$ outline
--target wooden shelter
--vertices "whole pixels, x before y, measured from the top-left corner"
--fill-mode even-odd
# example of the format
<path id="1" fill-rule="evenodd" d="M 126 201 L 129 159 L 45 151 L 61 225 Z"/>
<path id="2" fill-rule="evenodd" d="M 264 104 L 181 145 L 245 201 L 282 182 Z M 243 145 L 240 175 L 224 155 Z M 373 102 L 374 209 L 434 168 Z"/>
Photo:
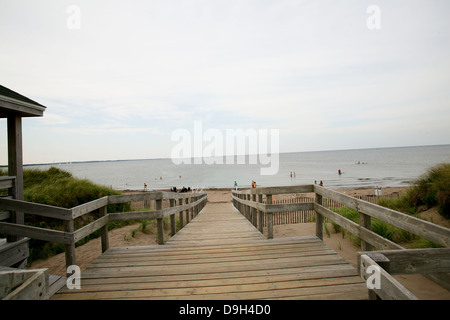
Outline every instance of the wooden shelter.
<path id="1" fill-rule="evenodd" d="M 0 190 L 8 189 L 8 194 L 3 195 L 13 199 L 23 200 L 23 161 L 22 138 L 22 117 L 42 117 L 46 107 L 10 89 L 0 85 L 0 118 L 7 118 L 8 162 L 8 176 L 0 177 Z M 15 236 L 9 236 L 5 244 L 5 240 L 0 242 L 0 266 L 10 266 L 23 267 L 26 263 L 26 259 L 28 256 L 28 239 Z M 5 220 L 19 224 L 24 224 L 24 215 L 20 212 L 10 212 L 0 212 L 0 221 Z"/>

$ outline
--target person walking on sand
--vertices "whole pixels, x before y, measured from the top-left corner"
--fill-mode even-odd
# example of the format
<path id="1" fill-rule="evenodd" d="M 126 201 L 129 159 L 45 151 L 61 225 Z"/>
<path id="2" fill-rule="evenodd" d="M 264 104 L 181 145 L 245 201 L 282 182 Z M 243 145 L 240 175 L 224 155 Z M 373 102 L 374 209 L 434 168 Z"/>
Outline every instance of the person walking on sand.
<path id="1" fill-rule="evenodd" d="M 234 183 L 235 190 L 238 190 L 237 183 L 235 180 Z"/>

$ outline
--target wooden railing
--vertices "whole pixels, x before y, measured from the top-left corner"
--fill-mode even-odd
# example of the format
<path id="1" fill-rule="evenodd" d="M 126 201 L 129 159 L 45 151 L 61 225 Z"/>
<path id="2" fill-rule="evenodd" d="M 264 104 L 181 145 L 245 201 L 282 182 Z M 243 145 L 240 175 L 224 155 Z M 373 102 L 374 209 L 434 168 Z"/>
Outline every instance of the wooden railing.
<path id="1" fill-rule="evenodd" d="M 139 194 L 108 196 L 69 209 L 5 198 L 0 198 L 0 210 L 17 211 L 38 216 L 62 220 L 64 227 L 63 231 L 18 224 L 0 221 L 0 234 L 13 235 L 65 244 L 66 266 L 76 265 L 75 243 L 101 228 L 101 239 L 102 253 L 109 248 L 108 227 L 109 221 L 155 219 L 157 223 L 158 243 L 164 245 L 163 219 L 170 216 L 171 232 L 172 236 L 177 232 L 175 214 L 179 213 L 181 228 L 204 207 L 206 200 L 206 193 L 179 193 L 159 191 Z M 156 200 L 156 210 L 113 213 L 108 213 L 107 208 L 108 204 L 126 203 L 136 201 L 146 201 L 149 200 Z M 74 228 L 74 220 L 86 214 L 98 210 L 100 218 L 76 230 Z M 169 200 L 170 207 L 163 208 L 162 200 Z"/>
<path id="2" fill-rule="evenodd" d="M 273 238 L 273 213 L 300 210 L 315 210 L 316 236 L 323 240 L 323 226 L 325 218 L 331 221 L 360 238 L 362 251 L 358 258 L 360 273 L 363 278 L 367 279 L 367 269 L 372 265 L 377 264 L 386 265 L 386 259 L 379 259 L 373 260 L 371 256 L 373 248 L 379 249 L 388 256 L 391 264 L 398 265 L 404 256 L 397 254 L 392 254 L 393 250 L 404 253 L 408 252 L 408 258 L 414 257 L 416 263 L 427 266 L 419 269 L 408 267 L 416 273 L 422 273 L 450 291 L 450 264 L 449 249 L 445 248 L 439 249 L 428 249 L 426 254 L 422 251 L 415 249 L 406 250 L 401 246 L 379 235 L 371 230 L 371 217 L 376 218 L 445 247 L 450 247 L 450 229 L 384 207 L 315 185 L 301 185 L 303 186 L 269 187 L 248 189 L 231 192 L 234 206 L 245 216 L 263 233 L 264 220 L 267 219 L 267 238 Z M 371 298 L 375 292 L 378 297 L 396 299 L 405 299 L 414 297 L 408 290 L 398 283 L 381 267 L 386 290 L 369 290 Z M 282 194 L 297 194 L 299 193 L 315 193 L 315 202 L 306 203 L 272 204 L 272 196 Z M 358 211 L 360 216 L 360 222 L 356 223 L 323 206 L 324 199 L 339 203 Z M 437 267 L 432 264 L 441 256 L 443 262 Z M 403 272 L 410 269 L 406 268 L 397 268 L 395 272 Z M 435 260 L 427 259 L 431 254 Z"/>
<path id="3" fill-rule="evenodd" d="M 16 180 L 14 176 L 0 176 L 0 190 L 6 190 L 6 192 L 3 192 L 0 196 L 1 198 L 5 198 L 10 199 L 14 197 L 16 185 Z M 11 215 L 10 212 L 5 212 L 0 211 L 0 221 L 6 220 L 9 219 Z"/>
<path id="4" fill-rule="evenodd" d="M 0 190 L 3 189 L 8 189 L 8 196 L 12 196 L 14 192 L 14 190 L 16 186 L 16 180 L 14 176 L 0 176 Z"/>
<path id="5" fill-rule="evenodd" d="M 274 219 L 273 214 L 279 212 L 299 211 L 308 210 L 314 210 L 314 202 L 298 203 L 272 204 L 272 195 L 283 194 L 303 193 L 314 192 L 313 185 L 306 185 L 304 186 L 274 187 L 255 188 L 242 190 L 238 191 L 234 190 L 232 192 L 233 205 L 258 228 L 262 234 L 264 226 L 267 225 L 268 234 L 266 238 L 273 239 L 273 231 Z"/>

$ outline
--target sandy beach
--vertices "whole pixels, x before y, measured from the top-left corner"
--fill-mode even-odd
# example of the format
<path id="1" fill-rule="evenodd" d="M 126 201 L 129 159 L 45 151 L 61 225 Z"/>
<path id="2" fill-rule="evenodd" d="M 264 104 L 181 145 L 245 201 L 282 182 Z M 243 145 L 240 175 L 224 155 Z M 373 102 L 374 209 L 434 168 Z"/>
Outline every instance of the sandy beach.
<path id="1" fill-rule="evenodd" d="M 420 299 L 441 299 L 450 300 L 450 292 L 431 281 L 421 275 L 400 275 L 394 277 L 415 294 Z M 133 246 L 152 245 L 156 244 L 155 233 L 144 233 L 138 230 L 140 224 L 135 224 L 112 230 L 109 233 L 110 247 Z M 324 242 L 350 263 L 356 267 L 356 262 L 357 252 L 361 250 L 347 237 L 343 238 L 341 233 L 335 233 L 331 225 L 329 226 L 330 234 L 329 238 L 324 231 Z M 76 255 L 77 263 L 83 271 L 94 259 L 101 255 L 101 248 L 100 239 L 97 238 L 84 245 L 76 248 Z M 300 224 L 279 225 L 274 227 L 274 238 L 296 236 L 311 235 L 315 235 L 315 223 L 298 223 Z M 48 268 L 51 274 L 65 275 L 65 260 L 64 253 L 50 257 L 45 260 L 34 261 L 29 269 L 42 268 Z M 209 202 L 231 202 L 231 191 L 223 188 L 218 190 L 207 190 Z M 343 189 L 337 191 L 353 196 L 374 195 L 375 189 Z M 397 188 L 382 188 L 383 195 L 398 194 L 402 192 L 405 188 Z M 438 218 L 436 214 L 428 213 L 428 219 L 432 219 L 436 222 Z M 282 199 L 288 197 L 292 197 L 292 195 L 277 196 L 277 199 Z M 169 238 L 168 230 L 165 238 Z M 133 204 L 139 207 L 141 204 Z"/>

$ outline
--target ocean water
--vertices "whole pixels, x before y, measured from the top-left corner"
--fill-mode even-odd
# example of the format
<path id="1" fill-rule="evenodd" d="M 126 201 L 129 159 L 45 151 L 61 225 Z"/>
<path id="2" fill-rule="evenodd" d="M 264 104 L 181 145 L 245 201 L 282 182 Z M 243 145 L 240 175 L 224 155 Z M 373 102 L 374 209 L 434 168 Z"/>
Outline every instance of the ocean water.
<path id="1" fill-rule="evenodd" d="M 382 187 L 408 186 L 414 180 L 426 172 L 430 167 L 443 162 L 450 162 L 450 145 L 435 146 L 407 147 L 330 151 L 287 153 L 279 154 L 279 169 L 276 175 L 260 175 L 260 164 L 249 164 L 248 160 L 243 164 L 207 164 L 175 164 L 169 159 L 87 162 L 30 166 L 45 169 L 54 166 L 70 172 L 76 177 L 85 179 L 119 190 L 142 190 L 145 182 L 150 190 L 167 189 L 172 187 L 211 188 L 232 188 L 235 180 L 240 188 L 250 187 L 253 180 L 260 186 L 282 186 L 318 183 L 322 180 L 324 185 L 329 188 Z M 337 174 L 340 169 L 342 174 Z"/>

